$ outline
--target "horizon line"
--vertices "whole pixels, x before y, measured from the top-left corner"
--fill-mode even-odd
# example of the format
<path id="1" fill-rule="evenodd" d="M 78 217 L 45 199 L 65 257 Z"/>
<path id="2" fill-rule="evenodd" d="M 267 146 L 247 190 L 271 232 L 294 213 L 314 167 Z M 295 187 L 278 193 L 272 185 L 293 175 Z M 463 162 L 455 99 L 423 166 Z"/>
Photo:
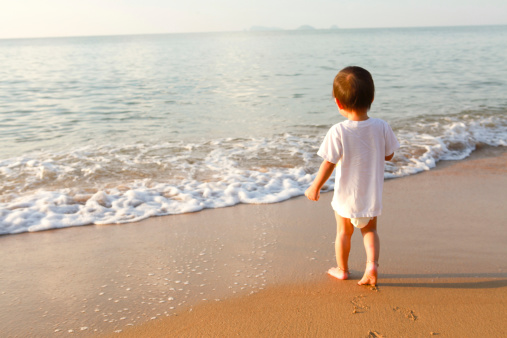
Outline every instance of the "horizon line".
<path id="1" fill-rule="evenodd" d="M 482 24 L 460 25 L 447 25 L 425 26 L 401 26 L 379 27 L 341 27 L 334 25 L 328 28 L 316 28 L 310 25 L 300 25 L 298 28 L 289 29 L 274 27 L 270 27 L 253 25 L 249 29 L 225 31 L 203 31 L 175 32 L 141 33 L 130 33 L 108 34 L 86 35 L 73 35 L 51 36 L 11 37 L 0 38 L 0 40 L 47 39 L 70 38 L 112 37 L 131 36 L 165 35 L 205 34 L 228 33 L 259 33 L 272 32 L 295 31 L 306 32 L 330 30 L 328 31 L 353 30 L 382 29 L 406 29 L 429 28 L 453 28 L 476 27 L 484 27 L 507 26 L 507 24 Z M 267 29 L 252 30 L 253 27 L 261 27 Z M 310 27 L 306 29 L 300 29 L 303 27 Z"/>

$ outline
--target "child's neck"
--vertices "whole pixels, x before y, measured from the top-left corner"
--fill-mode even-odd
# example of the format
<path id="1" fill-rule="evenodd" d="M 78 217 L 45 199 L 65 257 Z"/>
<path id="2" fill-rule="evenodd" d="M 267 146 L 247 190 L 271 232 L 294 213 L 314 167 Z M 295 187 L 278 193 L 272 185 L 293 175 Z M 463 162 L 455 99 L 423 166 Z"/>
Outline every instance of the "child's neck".
<path id="1" fill-rule="evenodd" d="M 361 111 L 348 111 L 343 109 L 339 111 L 341 112 L 340 113 L 349 120 L 352 121 L 364 121 L 369 119 L 368 112 L 367 110 Z"/>

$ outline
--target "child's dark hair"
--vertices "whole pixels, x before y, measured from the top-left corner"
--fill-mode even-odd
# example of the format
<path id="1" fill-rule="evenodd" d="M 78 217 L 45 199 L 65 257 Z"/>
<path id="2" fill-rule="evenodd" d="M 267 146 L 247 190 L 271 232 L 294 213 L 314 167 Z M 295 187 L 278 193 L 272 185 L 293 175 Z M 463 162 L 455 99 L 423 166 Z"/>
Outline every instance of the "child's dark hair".
<path id="1" fill-rule="evenodd" d="M 350 110 L 360 110 L 365 109 L 369 110 L 373 101 L 375 92 L 374 82 L 370 73 L 366 70 L 357 66 L 350 66 L 341 70 L 335 77 L 333 85 L 333 97 L 339 100 L 345 109 Z"/>

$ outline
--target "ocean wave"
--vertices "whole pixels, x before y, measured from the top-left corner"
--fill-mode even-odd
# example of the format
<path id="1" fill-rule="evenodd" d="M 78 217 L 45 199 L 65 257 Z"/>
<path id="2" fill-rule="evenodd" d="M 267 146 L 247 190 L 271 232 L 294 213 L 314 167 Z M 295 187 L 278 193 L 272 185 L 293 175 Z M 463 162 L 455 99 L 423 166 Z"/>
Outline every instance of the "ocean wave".
<path id="1" fill-rule="evenodd" d="M 507 146 L 507 120 L 505 116 L 505 111 L 471 111 L 453 115 L 445 115 L 423 116 L 394 124 L 394 129 L 402 147 L 396 153 L 392 162 L 386 165 L 386 178 L 394 178 L 418 173 L 435 167 L 437 162 L 441 160 L 461 160 L 467 157 L 481 144 L 493 146 Z"/>
<path id="2" fill-rule="evenodd" d="M 193 212 L 208 208 L 226 207 L 241 203 L 274 203 L 302 195 L 313 179 L 321 160 L 316 154 L 326 128 L 317 128 L 322 134 L 314 135 L 315 128 L 310 127 L 313 133 L 286 134 L 265 138 L 230 138 L 192 143 L 168 142 L 157 144 L 137 144 L 118 146 L 89 146 L 62 153 L 38 152 L 0 161 L 0 234 L 11 234 L 91 224 L 109 224 L 139 221 L 148 217 Z M 433 168 L 439 160 L 459 160 L 465 158 L 480 144 L 495 146 L 507 146 L 507 118 L 497 112 L 466 112 L 449 116 L 427 116 L 391 122 L 402 146 L 392 161 L 386 164 L 385 178 L 393 178 L 409 175 Z M 324 190 L 332 190 L 334 182 L 332 176 Z"/>

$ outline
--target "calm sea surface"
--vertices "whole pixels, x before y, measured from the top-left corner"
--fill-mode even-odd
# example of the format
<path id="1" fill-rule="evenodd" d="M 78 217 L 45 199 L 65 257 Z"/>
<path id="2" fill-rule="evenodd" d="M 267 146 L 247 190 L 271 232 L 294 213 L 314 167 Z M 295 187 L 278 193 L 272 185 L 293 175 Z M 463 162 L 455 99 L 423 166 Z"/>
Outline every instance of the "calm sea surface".
<path id="1" fill-rule="evenodd" d="M 130 222 L 153 216 L 189 212 L 244 203 L 273 203 L 303 194 L 321 162 L 315 153 L 329 127 L 343 120 L 334 105 L 331 95 L 332 80 L 340 69 L 349 65 L 359 65 L 371 71 L 376 85 L 376 97 L 370 115 L 390 122 L 402 145 L 393 161 L 386 165 L 386 178 L 404 176 L 431 169 L 440 159 L 464 159 L 480 144 L 507 146 L 507 26 L 479 27 L 292 31 L 0 40 L 0 235 L 80 225 Z"/>

